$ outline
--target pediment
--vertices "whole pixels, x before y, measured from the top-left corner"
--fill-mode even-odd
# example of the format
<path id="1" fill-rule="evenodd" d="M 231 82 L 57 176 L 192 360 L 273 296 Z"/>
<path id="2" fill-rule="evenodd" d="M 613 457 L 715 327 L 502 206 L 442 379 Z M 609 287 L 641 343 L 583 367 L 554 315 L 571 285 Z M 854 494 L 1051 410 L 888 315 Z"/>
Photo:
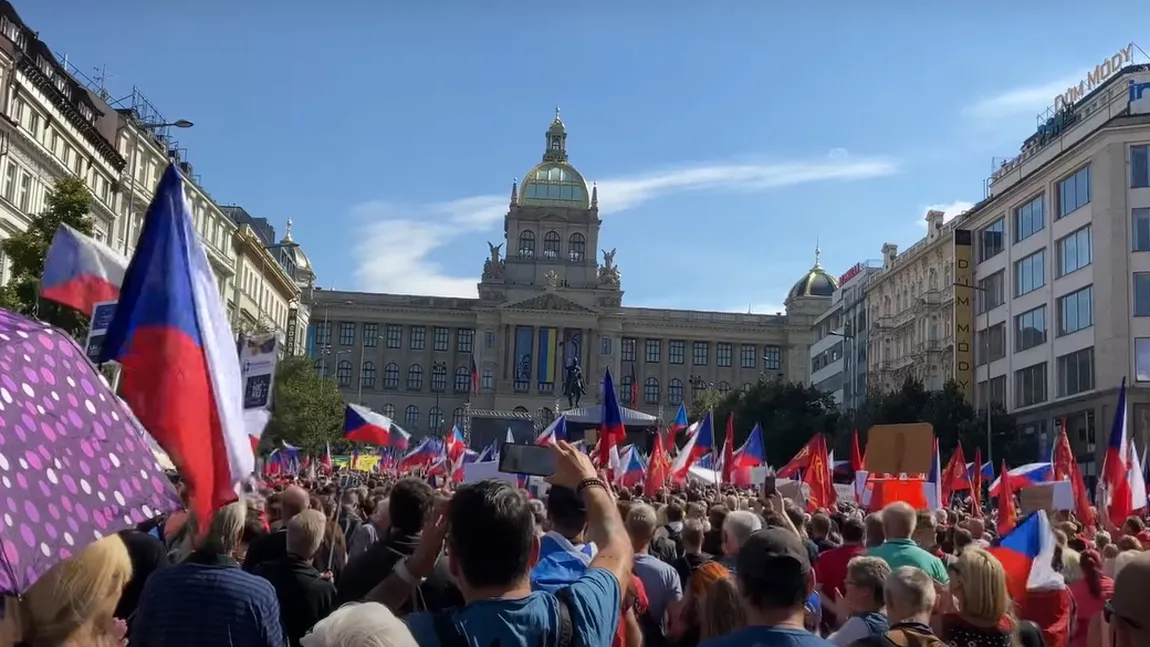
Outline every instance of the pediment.
<path id="1" fill-rule="evenodd" d="M 500 309 L 569 312 L 576 313 L 597 314 L 597 311 L 565 298 L 553 292 L 547 292 L 540 295 L 531 297 L 524 300 L 503 305 Z"/>

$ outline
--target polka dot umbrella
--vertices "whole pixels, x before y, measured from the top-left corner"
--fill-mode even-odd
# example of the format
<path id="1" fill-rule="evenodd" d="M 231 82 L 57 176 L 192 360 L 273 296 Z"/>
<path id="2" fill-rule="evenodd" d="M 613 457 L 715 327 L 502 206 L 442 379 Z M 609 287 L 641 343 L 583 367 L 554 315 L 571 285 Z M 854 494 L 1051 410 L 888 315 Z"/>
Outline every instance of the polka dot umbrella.
<path id="1" fill-rule="evenodd" d="M 113 394 L 71 337 L 44 324 L 0 309 L 0 595 L 21 595 L 47 570 L 94 540 L 180 508 L 179 499 L 121 401 Z"/>

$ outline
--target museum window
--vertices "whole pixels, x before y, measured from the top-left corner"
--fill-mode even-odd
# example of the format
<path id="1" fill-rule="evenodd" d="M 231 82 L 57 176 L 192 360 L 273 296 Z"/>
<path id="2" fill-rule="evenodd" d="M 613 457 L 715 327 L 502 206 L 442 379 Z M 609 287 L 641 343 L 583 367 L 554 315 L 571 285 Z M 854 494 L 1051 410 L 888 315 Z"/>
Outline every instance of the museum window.
<path id="1" fill-rule="evenodd" d="M 678 378 L 672 378 L 668 384 L 668 404 L 674 406 L 682 405 L 684 392 L 683 391 L 683 382 Z"/>
<path id="2" fill-rule="evenodd" d="M 431 376 L 431 391 L 435 393 L 442 393 L 446 391 L 447 377 L 447 367 L 441 363 L 437 363 L 433 365 Z"/>
<path id="3" fill-rule="evenodd" d="M 611 338 L 607 337 L 603 337 L 600 341 L 600 354 L 606 356 L 612 354 L 612 347 Z"/>
<path id="4" fill-rule="evenodd" d="M 680 365 L 685 364 L 685 350 L 686 342 L 682 340 L 671 340 L 669 343 L 669 364 Z"/>
<path id="5" fill-rule="evenodd" d="M 374 388 L 376 379 L 376 368 L 374 362 L 365 361 L 361 369 L 361 384 L 362 388 Z"/>
<path id="6" fill-rule="evenodd" d="M 378 339 L 379 327 L 378 323 L 363 323 L 363 334 L 364 346 L 373 348 L 378 346 Z"/>
<path id="7" fill-rule="evenodd" d="M 622 338 L 621 343 L 621 361 L 628 362 L 634 362 L 636 359 L 636 340 L 633 338 Z"/>
<path id="8" fill-rule="evenodd" d="M 464 407 L 458 407 L 453 410 L 453 426 L 457 427 L 461 430 L 464 428 L 466 419 Z"/>
<path id="9" fill-rule="evenodd" d="M 720 367 L 731 367 L 733 362 L 733 349 L 732 344 L 724 342 L 718 342 L 716 345 L 716 365 Z"/>
<path id="10" fill-rule="evenodd" d="M 492 369 L 483 369 L 481 377 L 481 390 L 489 391 L 494 388 L 494 379 Z"/>
<path id="11" fill-rule="evenodd" d="M 749 393 L 752 389 L 754 385 L 749 382 L 747 382 L 743 384 L 742 388 L 742 392 L 745 393 Z"/>
<path id="12" fill-rule="evenodd" d="M 389 349 L 399 349 L 402 345 L 402 326 L 395 324 L 388 324 L 386 327 L 386 347 Z"/>
<path id="13" fill-rule="evenodd" d="M 558 233 L 554 231 L 550 231 L 545 234 L 543 242 L 543 258 L 547 260 L 555 260 L 559 258 L 561 239 Z"/>
<path id="14" fill-rule="evenodd" d="M 569 261 L 578 263 L 585 260 L 586 241 L 584 235 L 580 233 L 573 233 L 569 238 Z"/>
<path id="15" fill-rule="evenodd" d="M 424 350 L 426 338 L 426 326 L 410 326 L 410 350 Z"/>
<path id="16" fill-rule="evenodd" d="M 446 327 L 437 327 L 439 326 L 433 328 L 433 351 L 444 352 L 449 351 L 450 343 L 450 329 Z"/>
<path id="17" fill-rule="evenodd" d="M 777 371 L 781 370 L 782 361 L 781 350 L 779 346 L 768 345 L 764 347 L 764 369 L 770 371 Z"/>
<path id="18" fill-rule="evenodd" d="M 692 364 L 695 366 L 707 366 L 709 359 L 709 346 L 708 342 L 699 341 L 695 341 L 692 345 L 693 360 Z"/>
<path id="19" fill-rule="evenodd" d="M 757 365 L 757 360 L 756 353 L 757 349 L 755 345 L 751 344 L 743 344 L 740 349 L 741 367 L 745 369 L 754 369 Z"/>
<path id="20" fill-rule="evenodd" d="M 470 388 L 470 372 L 468 368 L 464 366 L 460 366 L 455 370 L 454 387 L 455 393 L 467 393 Z"/>
<path id="21" fill-rule="evenodd" d="M 331 322 L 323 322 L 315 325 L 316 334 L 315 336 L 316 344 L 320 346 L 326 346 L 331 344 L 331 338 L 332 326 Z"/>
<path id="22" fill-rule="evenodd" d="M 326 377 L 327 371 L 326 359 L 320 358 L 313 363 L 313 367 L 317 374 L 322 377 Z"/>
<path id="23" fill-rule="evenodd" d="M 632 386 L 635 382 L 631 376 L 627 375 L 622 378 L 619 385 L 619 398 L 622 404 L 628 406 L 634 406 L 635 402 L 632 402 Z"/>
<path id="24" fill-rule="evenodd" d="M 409 405 L 405 411 L 405 425 L 408 431 L 414 431 L 418 429 L 419 421 L 419 408 L 414 405 Z"/>
<path id="25" fill-rule="evenodd" d="M 645 363 L 659 363 L 661 360 L 661 340 L 657 339 L 647 339 L 645 342 Z"/>
<path id="26" fill-rule="evenodd" d="M 725 381 L 720 381 L 717 385 L 717 389 L 720 394 L 725 395 L 731 391 L 732 387 L 730 383 Z"/>
<path id="27" fill-rule="evenodd" d="M 428 417 L 428 426 L 431 431 L 438 433 L 442 432 L 444 420 L 443 419 L 442 409 L 438 406 L 434 406 L 429 410 Z"/>
<path id="28" fill-rule="evenodd" d="M 399 379 L 400 371 L 399 366 L 395 363 L 388 363 L 385 367 L 384 371 L 383 386 L 384 389 L 397 389 L 399 385 Z"/>
<path id="29" fill-rule="evenodd" d="M 339 386 L 344 387 L 350 386 L 352 373 L 352 363 L 347 360 L 343 360 L 338 363 L 337 368 L 336 375 Z"/>
<path id="30" fill-rule="evenodd" d="M 417 364 L 414 364 L 409 367 L 407 375 L 407 390 L 412 391 L 418 391 L 422 389 L 423 377 L 423 368 Z"/>
<path id="31" fill-rule="evenodd" d="M 355 339 L 355 333 L 356 327 L 354 322 L 341 322 L 339 330 L 339 341 L 341 346 L 350 346 L 354 345 Z"/>
<path id="32" fill-rule="evenodd" d="M 396 419 L 395 418 L 395 408 L 393 404 L 388 403 L 382 406 L 381 412 L 385 416 L 392 420 Z"/>
<path id="33" fill-rule="evenodd" d="M 457 329 L 457 353 L 465 354 L 473 352 L 474 344 L 474 330 L 463 328 Z"/>
<path id="34" fill-rule="evenodd" d="M 484 341 L 486 349 L 491 349 L 495 347 L 496 337 L 495 332 L 490 330 L 484 332 Z"/>
<path id="35" fill-rule="evenodd" d="M 519 259 L 533 259 L 535 255 L 535 234 L 531 231 L 522 231 L 519 236 L 518 255 Z"/>
<path id="36" fill-rule="evenodd" d="M 645 380 L 644 387 L 644 400 L 646 404 L 657 405 L 660 399 L 660 388 L 659 379 L 652 377 L 650 377 Z"/>

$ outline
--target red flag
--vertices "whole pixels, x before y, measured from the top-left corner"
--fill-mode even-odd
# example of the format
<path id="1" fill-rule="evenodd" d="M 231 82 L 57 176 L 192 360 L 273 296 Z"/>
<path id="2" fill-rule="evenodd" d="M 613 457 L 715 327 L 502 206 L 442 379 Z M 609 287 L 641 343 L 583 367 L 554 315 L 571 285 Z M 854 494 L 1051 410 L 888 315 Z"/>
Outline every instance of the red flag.
<path id="1" fill-rule="evenodd" d="M 782 478 L 790 478 L 795 475 L 798 471 L 806 468 L 811 460 L 813 449 L 820 435 L 816 435 L 785 465 L 777 472 L 777 477 Z"/>
<path id="2" fill-rule="evenodd" d="M 633 407 L 638 406 L 639 400 L 639 385 L 637 379 L 635 367 L 635 363 L 634 360 L 631 364 L 630 373 L 630 378 L 631 382 L 630 387 L 630 400 L 629 405 Z"/>
<path id="3" fill-rule="evenodd" d="M 733 412 L 728 417 L 725 434 L 725 439 L 723 453 L 723 459 L 722 476 L 723 482 L 728 484 L 732 483 L 732 475 L 735 469 L 734 460 L 734 425 Z"/>
<path id="4" fill-rule="evenodd" d="M 957 445 L 948 462 L 941 477 L 941 501 L 945 506 L 950 503 L 952 492 L 970 488 L 970 483 L 967 471 L 965 457 L 961 445 Z"/>
<path id="5" fill-rule="evenodd" d="M 666 482 L 670 463 L 664 449 L 661 433 L 656 433 L 653 448 L 649 461 L 647 473 L 643 491 L 648 496 L 654 495 L 662 486 Z"/>
<path id="6" fill-rule="evenodd" d="M 854 429 L 852 436 L 852 440 L 851 455 L 850 459 L 852 472 L 856 472 L 863 471 L 865 463 L 859 445 L 859 435 L 857 429 Z"/>
<path id="7" fill-rule="evenodd" d="M 972 515 L 977 518 L 982 518 L 982 506 L 981 502 L 982 490 L 982 473 L 981 448 L 976 446 L 976 452 L 974 458 L 974 463 L 971 478 Z"/>
<path id="8" fill-rule="evenodd" d="M 1008 468 L 1004 460 L 1000 473 L 1005 476 L 1001 480 L 1001 490 L 998 497 L 998 512 L 997 529 L 999 537 L 1004 536 L 1012 530 L 1017 523 L 1017 510 L 1014 501 L 1014 495 L 1009 478 L 1005 478 L 1008 473 Z"/>
<path id="9" fill-rule="evenodd" d="M 1075 513 L 1078 519 L 1088 528 L 1093 528 L 1096 523 L 1087 492 L 1082 476 L 1068 439 L 1065 415 L 1061 422 L 1061 428 L 1055 442 L 1053 456 L 1053 480 L 1058 481 L 1066 480 L 1071 483 L 1075 506 Z"/>
<path id="10" fill-rule="evenodd" d="M 808 510 L 812 512 L 821 508 L 829 508 L 835 504 L 837 498 L 831 477 L 831 470 L 825 436 L 818 434 L 808 443 L 810 458 L 803 480 L 810 487 L 810 497 L 808 501 Z"/>

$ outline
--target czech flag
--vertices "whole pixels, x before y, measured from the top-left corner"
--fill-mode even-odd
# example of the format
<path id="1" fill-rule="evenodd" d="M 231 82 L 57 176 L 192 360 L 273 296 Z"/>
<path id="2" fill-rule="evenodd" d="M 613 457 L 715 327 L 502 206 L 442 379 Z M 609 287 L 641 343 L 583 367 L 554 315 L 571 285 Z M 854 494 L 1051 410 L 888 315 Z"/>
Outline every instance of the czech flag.
<path id="1" fill-rule="evenodd" d="M 1143 507 L 1145 502 L 1135 503 L 1128 473 L 1127 459 L 1132 457 L 1129 447 L 1126 419 L 1126 383 L 1123 377 L 1120 389 L 1108 445 L 1104 456 L 1100 482 L 1103 496 L 1099 499 L 1107 511 L 1112 524 L 1120 527 L 1136 508 Z"/>
<path id="2" fill-rule="evenodd" d="M 709 412 L 699 424 L 694 434 L 690 435 L 686 444 L 677 455 L 671 467 L 671 474 L 676 478 L 684 475 L 691 466 L 703 456 L 710 453 L 714 450 L 713 413 Z"/>
<path id="3" fill-rule="evenodd" d="M 443 444 L 440 440 L 429 437 L 425 437 L 416 446 L 400 459 L 398 469 L 402 471 L 415 467 L 422 466 L 426 467 L 437 461 L 443 457 Z"/>
<path id="4" fill-rule="evenodd" d="M 345 411 L 344 430 L 344 435 L 346 439 L 378 446 L 391 446 L 406 447 L 407 439 L 401 429 L 397 432 L 391 419 L 384 415 L 373 411 L 361 405 L 347 404 Z M 393 442 L 398 438 L 402 438 L 398 444 Z"/>
<path id="5" fill-rule="evenodd" d="M 688 420 L 687 411 L 684 404 L 680 404 L 679 408 L 674 419 L 670 422 L 669 431 L 672 440 L 674 440 L 674 435 L 688 428 Z"/>
<path id="6" fill-rule="evenodd" d="M 610 465 L 611 448 L 621 444 L 626 438 L 625 427 L 622 418 L 622 412 L 618 402 L 617 393 L 609 369 L 605 371 L 603 390 L 603 400 L 599 433 L 599 465 Z"/>
<path id="7" fill-rule="evenodd" d="M 472 395 L 479 395 L 480 385 L 480 373 L 473 353 L 470 359 L 470 376 Z"/>
<path id="8" fill-rule="evenodd" d="M 1056 541 L 1045 511 L 1038 511 L 1021 520 L 1009 533 L 1003 536 L 999 545 L 988 549 L 1003 565 L 1013 600 L 1024 600 L 1028 590 L 1059 588 L 1065 585 L 1061 575 L 1055 571 L 1052 565 Z"/>
<path id="9" fill-rule="evenodd" d="M 558 441 L 568 441 L 567 421 L 565 415 L 560 415 L 549 425 L 545 428 L 535 440 L 534 445 L 554 445 Z"/>
<path id="10" fill-rule="evenodd" d="M 117 300 L 128 268 L 129 260 L 110 247 L 64 224 L 60 224 L 45 257 L 41 293 L 43 298 L 71 307 L 85 314 L 91 314 L 96 303 Z"/>
<path id="11" fill-rule="evenodd" d="M 100 361 L 117 361 L 122 365 L 121 394 L 139 420 L 171 458 L 190 487 L 190 505 L 205 530 L 213 511 L 238 498 L 243 483 L 254 470 L 254 458 L 244 421 L 241 370 L 234 340 L 220 298 L 220 291 L 205 252 L 195 233 L 181 175 L 174 165 L 167 166 L 147 212 L 134 256 L 125 274 L 119 303 L 104 340 Z"/>
<path id="12" fill-rule="evenodd" d="M 1010 484 L 1011 491 L 1017 491 L 1023 488 L 1052 480 L 1053 468 L 1051 462 L 1039 462 L 1026 464 L 1009 470 L 1005 472 Z M 1002 485 L 1002 476 L 992 482 L 989 488 L 989 494 L 992 498 L 997 497 Z"/>
<path id="13" fill-rule="evenodd" d="M 735 452 L 734 460 L 736 467 L 741 468 L 756 467 L 766 463 L 765 450 L 763 442 L 761 425 L 756 423 L 743 445 Z"/>

